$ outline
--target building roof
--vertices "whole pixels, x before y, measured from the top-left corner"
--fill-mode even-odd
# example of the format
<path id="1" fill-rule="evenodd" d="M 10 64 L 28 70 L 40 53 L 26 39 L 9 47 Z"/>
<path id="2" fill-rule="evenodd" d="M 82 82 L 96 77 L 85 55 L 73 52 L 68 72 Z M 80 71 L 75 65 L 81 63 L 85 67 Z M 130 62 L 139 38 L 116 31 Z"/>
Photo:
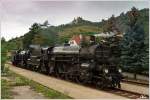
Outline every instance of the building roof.
<path id="1" fill-rule="evenodd" d="M 70 39 L 73 40 L 79 45 L 81 41 L 80 35 L 75 35 Z"/>

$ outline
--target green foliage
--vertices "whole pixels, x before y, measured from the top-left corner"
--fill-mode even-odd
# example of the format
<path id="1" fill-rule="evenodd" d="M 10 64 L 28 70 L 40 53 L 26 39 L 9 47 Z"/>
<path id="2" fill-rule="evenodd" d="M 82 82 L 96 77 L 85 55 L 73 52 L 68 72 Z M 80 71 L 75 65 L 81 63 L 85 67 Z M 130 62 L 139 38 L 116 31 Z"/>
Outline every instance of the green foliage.
<path id="1" fill-rule="evenodd" d="M 23 40 L 23 46 L 24 48 L 28 48 L 28 47 L 32 42 L 33 39 L 35 35 L 40 33 L 41 29 L 41 27 L 38 23 L 34 23 L 31 27 L 31 28 L 28 29 L 30 30 L 29 33 L 25 34 Z"/>
<path id="2" fill-rule="evenodd" d="M 48 46 L 55 44 L 57 42 L 58 38 L 57 34 L 58 35 L 59 34 L 55 31 L 57 30 L 53 27 L 48 28 L 42 29 L 40 35 L 44 37 L 45 38 L 44 45 L 50 45 Z"/>
<path id="3" fill-rule="evenodd" d="M 101 31 L 101 28 L 93 26 L 84 25 L 82 26 L 72 26 L 72 28 L 66 28 L 62 31 L 59 32 L 58 35 L 59 33 L 58 37 L 59 41 L 64 42 L 64 41 L 68 41 L 73 35 L 77 35 L 81 34 L 84 35 L 93 35 Z"/>
<path id="4" fill-rule="evenodd" d="M 1 38 L 1 43 L 5 43 L 6 41 L 4 37 Z"/>
<path id="5" fill-rule="evenodd" d="M 32 44 L 39 45 L 44 45 L 44 43 L 46 40 L 46 39 L 43 35 L 39 34 L 35 34 L 34 38 L 32 40 Z"/>
<path id="6" fill-rule="evenodd" d="M 28 85 L 32 87 L 32 89 L 33 89 L 39 93 L 41 93 L 45 96 L 51 99 L 67 99 L 72 98 L 68 96 L 59 92 L 44 86 L 38 83 L 28 79 L 13 72 L 9 72 L 11 73 L 10 76 L 10 78 L 11 76 L 13 80 L 14 78 L 13 82 L 14 81 L 12 85 L 13 86 L 19 86 Z"/>
<path id="7" fill-rule="evenodd" d="M 1 57 L 1 69 L 4 74 L 4 72 L 5 68 L 4 70 L 5 63 L 7 59 L 7 57 L 6 56 L 2 54 Z"/>
<path id="8" fill-rule="evenodd" d="M 67 99 L 72 97 L 70 97 L 65 95 L 52 89 L 50 89 L 42 85 L 38 84 L 33 81 L 31 83 L 30 81 L 30 86 L 31 84 L 32 88 L 38 92 L 43 93 L 43 95 L 49 98 L 54 99 Z"/>
<path id="9" fill-rule="evenodd" d="M 138 10 L 135 8 L 131 8 L 133 9 L 129 12 L 128 13 L 128 17 L 129 19 L 127 25 L 128 23 L 128 28 L 125 35 L 124 36 L 122 44 L 122 65 L 128 67 L 130 67 L 132 72 L 137 73 L 141 73 L 144 69 L 145 63 L 146 63 L 148 59 L 147 60 L 146 55 L 148 55 L 148 51 L 146 54 L 146 47 L 147 47 L 145 43 L 144 44 L 145 38 L 144 36 L 145 32 L 143 27 L 143 25 L 144 27 L 143 22 L 141 22 L 139 18 L 140 14 Z M 148 69 L 148 66 L 147 67 Z"/>
<path id="10" fill-rule="evenodd" d="M 67 96 L 67 93 L 66 95 L 61 93 L 49 88 L 42 85 L 38 83 L 28 79 L 13 72 L 9 70 L 7 74 L 7 78 L 5 75 L 5 77 L 10 80 L 8 81 L 4 79 L 1 80 L 1 98 L 4 99 L 13 99 L 13 95 L 12 90 L 11 92 L 12 87 L 17 86 L 22 86 L 27 85 L 32 86 L 30 87 L 36 91 L 36 92 L 41 93 L 48 98 L 52 99 L 56 98 L 54 99 L 68 99 L 72 97 Z"/>
<path id="11" fill-rule="evenodd" d="M 92 36 L 98 33 L 94 32 L 84 32 L 80 34 L 87 36 L 93 35 Z"/>
<path id="12" fill-rule="evenodd" d="M 58 39 L 57 43 L 60 44 L 64 43 L 68 41 L 70 41 L 68 40 L 72 37 L 71 36 L 63 35 L 65 36 L 58 37 Z"/>
<path id="13" fill-rule="evenodd" d="M 3 73 L 4 71 L 4 66 L 7 59 L 7 56 L 6 58 L 7 54 L 7 49 L 5 43 L 6 45 L 5 39 L 3 37 L 1 40 L 1 68 Z"/>
<path id="14" fill-rule="evenodd" d="M 50 25 L 47 19 L 41 26 L 49 27 L 47 26 Z"/>
<path id="15" fill-rule="evenodd" d="M 32 34 L 36 34 L 40 32 L 41 28 L 39 24 L 38 23 L 34 23 L 31 27 L 30 29 L 29 27 L 29 29 Z"/>
<path id="16" fill-rule="evenodd" d="M 15 83 L 14 81 L 14 86 L 20 86 L 29 85 L 29 82 L 31 82 L 27 79 L 23 77 L 21 77 L 17 75 L 15 75 L 15 81 L 14 79 Z"/>
<path id="17" fill-rule="evenodd" d="M 120 31 L 117 25 L 117 21 L 115 20 L 117 20 L 114 16 L 113 14 L 107 21 L 103 20 L 102 19 L 103 26 L 103 30 L 104 34 L 106 32 L 112 32 L 116 31 L 116 32 L 120 33 Z"/>
<path id="18" fill-rule="evenodd" d="M 10 84 L 7 80 L 2 79 L 1 82 L 1 98 L 4 99 L 12 99 L 12 95 L 10 89 L 11 89 Z"/>
<path id="19" fill-rule="evenodd" d="M 96 37 L 96 43 L 100 43 L 103 38 L 101 37 Z"/>
<path id="20" fill-rule="evenodd" d="M 1 64 L 2 72 L 5 73 L 6 72 L 5 68 L 6 70 L 5 66 L 5 62 L 10 58 L 7 57 L 7 53 L 11 51 L 9 50 L 18 49 L 22 48 L 22 39 L 20 38 L 16 38 L 11 40 L 7 42 L 6 42 L 4 38 L 2 38 L 1 41 Z"/>
<path id="21" fill-rule="evenodd" d="M 101 31 L 101 28 L 93 26 L 89 26 L 83 25 L 85 26 L 79 26 L 75 27 L 77 26 L 71 28 L 67 28 L 62 31 L 59 32 L 59 36 L 65 36 L 66 35 L 71 36 L 79 34 L 88 34 L 86 35 L 91 34 L 97 33 Z"/>

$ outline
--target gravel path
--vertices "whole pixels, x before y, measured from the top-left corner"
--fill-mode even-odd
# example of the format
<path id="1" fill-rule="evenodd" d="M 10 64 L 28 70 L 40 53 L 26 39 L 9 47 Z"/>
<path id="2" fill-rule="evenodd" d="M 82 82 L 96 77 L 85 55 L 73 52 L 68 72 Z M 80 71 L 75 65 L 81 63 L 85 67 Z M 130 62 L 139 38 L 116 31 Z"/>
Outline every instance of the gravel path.
<path id="1" fill-rule="evenodd" d="M 14 71 L 16 73 L 33 80 L 34 81 L 35 81 L 48 87 L 58 91 L 67 95 L 74 98 L 79 99 L 99 99 L 97 98 L 104 99 L 127 99 L 124 97 L 113 94 L 102 91 L 87 87 L 83 86 L 73 83 L 62 80 L 57 79 L 49 76 L 44 75 L 34 72 L 27 70 L 12 66 L 13 65 L 7 64 L 9 66 L 10 70 Z"/>

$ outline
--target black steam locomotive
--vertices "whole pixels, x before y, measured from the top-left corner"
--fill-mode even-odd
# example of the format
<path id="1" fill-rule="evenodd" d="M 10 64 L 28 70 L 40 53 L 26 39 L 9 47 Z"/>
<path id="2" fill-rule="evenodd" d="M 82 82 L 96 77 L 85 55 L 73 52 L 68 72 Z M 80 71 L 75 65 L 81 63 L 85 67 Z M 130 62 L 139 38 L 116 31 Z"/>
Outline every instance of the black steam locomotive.
<path id="1" fill-rule="evenodd" d="M 66 44 L 62 46 L 42 47 L 35 45 L 31 45 L 29 49 L 27 50 L 19 50 L 15 52 L 13 56 L 12 63 L 17 66 L 18 65 L 23 67 L 29 69 L 36 71 L 43 72 L 47 74 L 51 75 L 67 80 L 73 80 L 80 83 L 85 84 L 93 84 L 100 88 L 113 87 L 119 87 L 120 89 L 120 82 L 122 78 L 122 71 L 119 65 L 119 61 L 120 57 L 119 53 L 120 51 L 118 47 L 118 42 L 116 42 L 118 38 L 117 36 L 113 36 L 113 37 L 106 39 L 102 41 L 98 44 L 93 43 L 89 46 L 87 47 L 71 46 Z"/>

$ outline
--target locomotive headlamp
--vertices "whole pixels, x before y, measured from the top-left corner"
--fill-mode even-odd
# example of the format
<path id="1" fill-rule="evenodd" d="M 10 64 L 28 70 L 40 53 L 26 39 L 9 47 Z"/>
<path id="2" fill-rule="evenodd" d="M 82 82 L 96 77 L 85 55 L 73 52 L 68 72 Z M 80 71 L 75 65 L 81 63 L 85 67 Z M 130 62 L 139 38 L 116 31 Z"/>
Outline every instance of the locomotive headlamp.
<path id="1" fill-rule="evenodd" d="M 22 55 L 25 54 L 25 51 L 21 51 L 20 55 L 21 53 Z"/>
<path id="2" fill-rule="evenodd" d="M 123 71 L 120 69 L 118 69 L 118 72 L 121 73 Z"/>
<path id="3" fill-rule="evenodd" d="M 83 68 L 88 68 L 89 66 L 89 64 L 87 63 L 82 63 L 81 66 Z"/>
<path id="4" fill-rule="evenodd" d="M 104 69 L 104 72 L 107 73 L 108 73 L 108 69 Z"/>

